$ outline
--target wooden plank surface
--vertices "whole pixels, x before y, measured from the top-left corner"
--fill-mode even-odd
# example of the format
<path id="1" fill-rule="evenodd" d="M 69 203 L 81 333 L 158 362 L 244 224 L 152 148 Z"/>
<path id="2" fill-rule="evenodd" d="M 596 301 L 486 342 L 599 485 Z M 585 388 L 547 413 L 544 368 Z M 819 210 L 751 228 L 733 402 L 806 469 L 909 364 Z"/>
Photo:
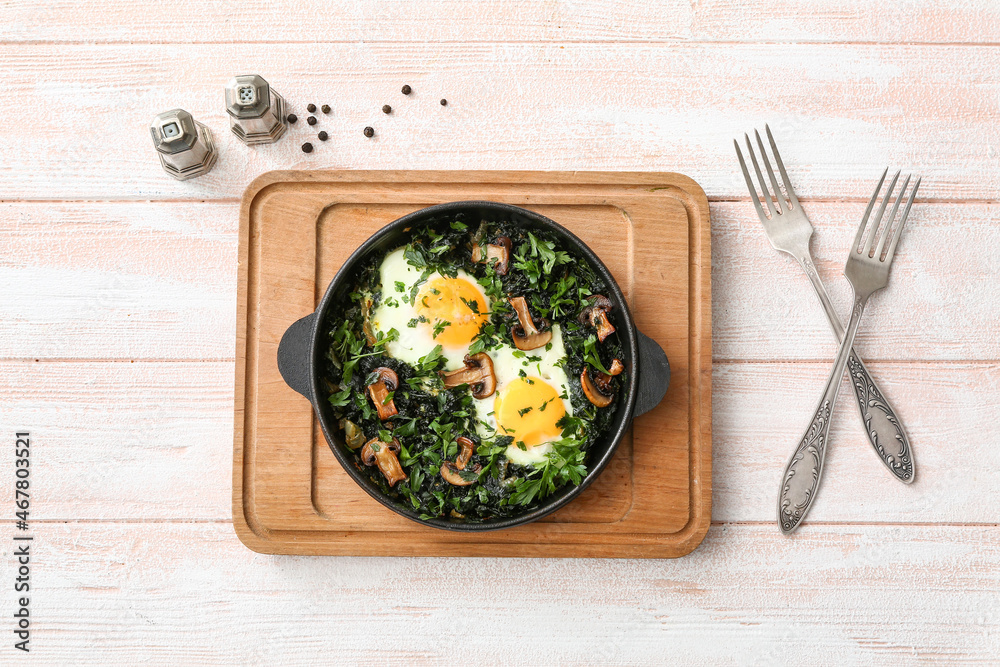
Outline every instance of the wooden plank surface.
<path id="1" fill-rule="evenodd" d="M 909 486 L 892 482 L 864 435 L 851 388 L 843 385 L 831 430 L 823 484 L 809 516 L 815 521 L 909 523 L 997 523 L 998 513 L 993 501 L 987 499 L 1000 482 L 993 459 L 999 456 L 976 443 L 993 442 L 991 432 L 1000 402 L 1000 364 L 934 364 L 908 362 L 871 364 L 870 371 L 890 397 L 907 430 L 914 453 L 917 479 Z M 714 503 L 713 518 L 718 521 L 768 521 L 774 519 L 780 474 L 795 443 L 808 426 L 808 416 L 822 391 L 830 369 L 830 363 L 768 364 L 742 363 L 714 364 Z"/>
<path id="2" fill-rule="evenodd" d="M 0 359 L 162 359 L 227 360 L 234 354 L 238 204 L 223 202 L 94 202 L 50 203 L 0 203 L 0 247 L 12 248 L 0 260 Z M 977 203 L 922 203 L 914 209 L 890 285 L 875 296 L 859 332 L 857 348 L 867 360 L 1000 360 L 1000 341 L 994 326 L 1000 319 L 1000 283 L 992 279 L 1000 269 L 1000 255 L 982 249 L 1000 247 L 1000 205 Z M 791 258 L 773 251 L 748 201 L 711 203 L 713 258 L 713 353 L 716 361 L 737 360 L 774 361 L 832 359 L 836 348 L 817 300 L 809 293 L 808 280 Z M 860 202 L 806 202 L 804 207 L 816 230 L 812 246 L 818 269 L 841 313 L 846 313 L 850 294 L 843 270 L 843 249 L 853 235 L 866 203 Z M 955 299 L 975 301 L 976 307 L 942 309 Z M 948 253 L 938 252 L 941 239 L 947 239 Z"/>
<path id="3" fill-rule="evenodd" d="M 40 488 L 31 505 L 33 518 L 58 520 L 81 519 L 162 520 L 166 519 L 219 520 L 230 518 L 233 362 L 82 362 L 0 362 L 0 422 L 9 430 L 29 430 L 35 439 L 33 482 Z M 0 485 L 0 500 L 13 508 L 14 488 L 11 483 Z M 0 474 L 13 477 L 13 459 L 0 460 Z"/>
<path id="4" fill-rule="evenodd" d="M 567 664 L 657 664 L 679 651 L 690 664 L 995 664 L 1000 651 L 997 464 L 995 417 L 1000 401 L 997 337 L 1000 174 L 1000 5 L 990 0 L 706 0 L 690 3 L 423 0 L 405 3 L 339 0 L 323 4 L 254 1 L 238 5 L 10 0 L 0 8 L 0 89 L 7 104 L 0 142 L 0 423 L 38 433 L 35 625 L 32 664 L 299 664 L 317 661 L 346 664 L 537 663 L 539 654 Z M 630 169 L 686 172 L 705 188 L 713 205 L 715 524 L 701 548 L 679 562 L 266 558 L 240 546 L 229 522 L 237 197 L 253 178 L 271 168 Z M 833 355 L 833 340 L 797 268 L 766 245 L 732 155 L 732 138 L 769 122 L 817 232 L 813 247 L 836 304 L 847 304 L 839 254 L 883 166 L 919 169 L 926 177 L 889 287 L 867 312 L 858 347 L 904 417 L 916 454 L 917 482 L 909 488 L 887 481 L 845 400 L 834 424 L 827 480 L 803 533 L 787 541 L 772 526 L 776 476 Z M 248 149 L 231 139 L 221 102 L 223 81 L 243 71 L 259 71 L 300 110 L 309 101 L 335 106 L 324 126 L 334 139 L 306 158 L 297 147 L 310 135 L 301 124 L 279 145 Z M 146 129 L 153 114 L 181 105 L 213 128 L 223 156 L 212 175 L 179 185 L 160 172 Z M 0 503 L 11 508 L 12 489 L 0 482 Z M 9 555 L 0 560 L 4 582 L 13 577 Z M 12 460 L 0 458 L 0 478 L 10 479 Z M 359 133 L 369 123 L 379 131 L 371 142 Z M 417 91 L 406 100 L 397 92 L 404 82 Z"/>
<path id="5" fill-rule="evenodd" d="M 894 263 L 889 286 L 872 297 L 854 345 L 864 359 L 941 361 L 1000 360 L 1000 336 L 996 335 L 1000 314 L 1000 255 L 1000 205 L 957 203 L 914 205 Z M 749 201 L 713 204 L 713 283 L 716 287 L 713 306 L 713 350 L 716 360 L 833 360 L 837 347 L 822 310 L 802 269 L 791 257 L 773 250 Z M 845 325 L 851 302 L 851 288 L 843 273 L 845 252 L 856 232 L 868 202 L 849 203 L 806 202 L 803 207 L 815 229 L 811 247 L 817 268 Z"/>
<path id="6" fill-rule="evenodd" d="M 303 168 L 394 169 L 503 169 L 669 171 L 693 174 L 712 198 L 745 198 L 745 185 L 736 167 L 732 139 L 770 122 L 802 197 L 866 199 L 885 165 L 922 171 L 922 198 L 1000 200 L 1000 95 L 1000 50 L 991 46 L 794 44 L 372 44 L 344 44 L 197 45 L 0 45 L 0 66 L 7 105 L 30 112 L 31 132 L 12 122 L 0 127 L 6 160 L 0 166 L 0 190 L 4 199 L 228 199 L 238 197 L 254 176 L 272 169 Z M 305 103 L 330 104 L 333 112 L 319 124 L 332 138 L 307 157 L 300 144 L 317 136 L 301 123 L 276 145 L 246 148 L 228 131 L 222 96 L 224 83 L 252 63 L 302 116 Z M 214 130 L 222 158 L 210 175 L 180 183 L 164 176 L 150 141 L 148 126 L 155 114 L 180 105 Z M 370 124 L 377 132 L 371 141 L 361 131 Z M 406 98 L 399 91 L 404 82 L 415 91 Z M 389 117 L 379 111 L 386 102 L 395 108 Z"/>
<path id="7" fill-rule="evenodd" d="M 138 359 L 233 359 L 234 349 L 238 205 L 234 203 L 84 203 L 0 203 L 0 270 L 0 359 L 111 359 L 128 361 Z"/>
<path id="8" fill-rule="evenodd" d="M 38 561 L 60 566 L 39 569 L 37 651 L 30 657 L 42 664 L 169 664 L 177 662 L 205 665 L 335 664 L 487 664 L 534 665 L 542 663 L 663 665 L 663 650 L 678 651 L 689 665 L 748 664 L 994 664 L 1000 649 L 996 612 L 1000 591 L 1000 530 L 994 527 L 807 526 L 793 539 L 782 538 L 772 526 L 714 526 L 703 545 L 688 557 L 672 561 L 547 559 L 427 559 L 284 557 L 254 554 L 240 544 L 228 524 L 101 524 L 45 524 L 36 532 Z"/>
<path id="9" fill-rule="evenodd" d="M 238 14 L 224 4 L 185 1 L 168 4 L 144 1 L 141 12 L 128 0 L 110 0 L 97 6 L 64 0 L 57 0 L 40 5 L 29 0 L 9 0 L 5 5 L 5 20 L 0 26 L 0 42 L 123 43 L 358 42 L 580 42 L 656 42 L 660 41 L 759 42 L 997 43 L 1000 39 L 1000 8 L 991 0 L 940 0 L 873 3 L 862 0 L 763 0 L 753 3 L 742 0 L 703 0 L 697 3 L 582 0 L 559 2 L 428 0 L 371 4 L 354 0 L 325 1 L 321 10 L 311 3 L 279 3 L 255 0 L 240 3 Z"/>
<path id="10" fill-rule="evenodd" d="M 63 362 L 0 362 L 0 422 L 14 428 L 31 427 L 45 447 L 39 471 L 46 490 L 32 506 L 37 518 L 47 520 L 228 520 L 231 516 L 232 362 L 149 362 L 125 363 Z M 1000 485 L 1000 448 L 986 446 L 1000 399 L 1000 365 L 993 363 L 875 363 L 869 368 L 891 396 L 907 427 L 916 456 L 917 480 L 910 487 L 891 483 L 866 441 L 845 386 L 833 425 L 826 480 L 811 515 L 814 520 L 843 523 L 998 523 L 993 491 Z M 715 363 L 713 373 L 713 518 L 725 522 L 771 522 L 780 471 L 829 370 L 825 363 Z M 13 488 L 0 484 L 0 504 L 13 502 Z M 0 475 L 10 474 L 12 461 L 0 459 Z"/>

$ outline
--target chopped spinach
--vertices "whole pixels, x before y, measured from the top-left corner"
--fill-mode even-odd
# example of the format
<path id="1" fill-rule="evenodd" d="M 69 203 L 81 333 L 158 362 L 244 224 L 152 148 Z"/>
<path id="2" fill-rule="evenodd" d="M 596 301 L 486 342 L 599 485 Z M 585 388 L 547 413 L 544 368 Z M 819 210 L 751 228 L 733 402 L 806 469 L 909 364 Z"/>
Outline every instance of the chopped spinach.
<path id="1" fill-rule="evenodd" d="M 408 478 L 391 489 L 377 467 L 362 465 L 359 450 L 343 450 L 356 461 L 356 466 L 394 502 L 422 518 L 474 522 L 521 515 L 566 485 L 579 485 L 587 474 L 587 455 L 592 445 L 606 433 L 619 404 L 617 399 L 607 408 L 598 409 L 585 398 L 580 383 L 581 372 L 605 372 L 613 359 L 623 354 L 616 335 L 599 344 L 591 327 L 576 320 L 591 294 L 606 293 L 606 287 L 588 263 L 563 246 L 548 230 L 529 230 L 510 220 L 480 221 L 458 213 L 411 231 L 402 252 L 406 262 L 421 272 L 410 288 L 399 280 L 390 285 L 380 285 L 379 268 L 386 253 L 376 256 L 360 270 L 329 313 L 325 329 L 329 338 L 321 388 L 335 416 L 358 425 L 366 440 L 399 441 L 399 462 Z M 533 315 L 559 325 L 567 355 L 558 362 L 569 378 L 569 392 L 560 395 L 574 407 L 558 421 L 562 439 L 552 445 L 551 452 L 537 465 L 517 465 L 506 457 L 509 446 L 528 451 L 527 444 L 477 418 L 474 399 L 468 385 L 445 389 L 440 373 L 446 365 L 442 347 L 438 345 L 412 365 L 390 356 L 387 345 L 400 337 L 395 329 L 382 333 L 368 322 L 376 306 L 414 308 L 418 294 L 433 274 L 455 277 L 460 269 L 473 277 L 489 300 L 486 318 L 467 352 L 472 355 L 514 345 L 511 331 L 518 321 L 508 299 L 523 295 Z M 378 367 L 388 367 L 397 374 L 400 383 L 384 400 L 393 402 L 398 414 L 381 422 L 366 388 Z M 499 276 L 496 265 L 471 261 L 473 245 L 483 248 L 500 236 L 510 237 L 512 253 L 508 274 Z M 441 465 L 456 461 L 461 436 L 475 441 L 475 451 L 464 470 L 452 469 L 468 486 L 453 486 L 441 477 Z M 427 327 L 436 339 L 450 324 L 418 315 L 407 322 L 407 328 Z M 542 349 L 514 354 L 525 364 L 540 364 Z M 520 410 L 522 416 L 534 409 L 544 413 L 552 400 Z M 480 302 L 461 299 L 473 313 L 480 314 Z M 612 387 L 621 388 L 623 375 L 612 379 Z M 517 375 L 527 378 L 524 368 Z"/>

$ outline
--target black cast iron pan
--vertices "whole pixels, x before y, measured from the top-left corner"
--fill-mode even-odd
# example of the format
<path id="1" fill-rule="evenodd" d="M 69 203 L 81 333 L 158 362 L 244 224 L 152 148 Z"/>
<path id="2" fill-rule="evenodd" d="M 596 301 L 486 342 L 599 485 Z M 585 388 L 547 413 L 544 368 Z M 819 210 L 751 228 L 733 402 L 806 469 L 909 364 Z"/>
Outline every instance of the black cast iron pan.
<path id="1" fill-rule="evenodd" d="M 289 386 L 311 401 L 327 441 L 344 470 L 372 497 L 390 509 L 419 523 L 449 530 L 466 531 L 494 530 L 528 523 L 554 512 L 574 498 L 593 482 L 608 463 L 634 418 L 656 407 L 665 395 L 670 379 L 669 363 L 661 347 L 636 329 L 625 298 L 608 269 L 586 244 L 559 224 L 540 214 L 510 205 L 484 201 L 463 201 L 433 206 L 413 212 L 387 225 L 374 234 L 351 255 L 332 280 L 315 312 L 293 323 L 282 337 L 277 354 L 279 371 Z M 394 501 L 354 466 L 353 455 L 339 437 L 332 409 L 325 400 L 317 400 L 324 348 L 316 344 L 325 332 L 327 311 L 350 285 L 356 268 L 380 253 L 401 246 L 404 230 L 453 215 L 462 212 L 472 219 L 512 223 L 530 230 L 543 229 L 553 232 L 587 261 L 608 286 L 608 296 L 613 304 L 612 314 L 624 355 L 627 376 L 624 399 L 618 403 L 617 412 L 606 435 L 591 447 L 588 462 L 589 473 L 579 486 L 569 486 L 544 499 L 538 506 L 522 515 L 478 523 L 466 523 L 441 519 L 422 520 L 413 510 Z"/>

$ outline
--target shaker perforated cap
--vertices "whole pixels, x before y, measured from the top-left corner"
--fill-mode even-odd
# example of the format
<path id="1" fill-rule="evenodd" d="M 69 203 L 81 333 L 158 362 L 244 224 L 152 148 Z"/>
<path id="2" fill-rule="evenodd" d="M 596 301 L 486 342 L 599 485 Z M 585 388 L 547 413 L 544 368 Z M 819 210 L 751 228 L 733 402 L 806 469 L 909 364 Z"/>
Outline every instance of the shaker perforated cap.
<path id="1" fill-rule="evenodd" d="M 227 113 L 234 118 L 247 119 L 261 118 L 271 106 L 270 87 L 266 80 L 258 75 L 243 75 L 232 78 L 227 84 L 225 90 Z"/>
<path id="2" fill-rule="evenodd" d="M 284 100 L 260 75 L 241 75 L 233 78 L 226 84 L 225 91 L 226 110 L 230 118 L 231 129 L 235 135 L 248 145 L 271 143 L 280 138 L 286 131 L 288 123 Z"/>

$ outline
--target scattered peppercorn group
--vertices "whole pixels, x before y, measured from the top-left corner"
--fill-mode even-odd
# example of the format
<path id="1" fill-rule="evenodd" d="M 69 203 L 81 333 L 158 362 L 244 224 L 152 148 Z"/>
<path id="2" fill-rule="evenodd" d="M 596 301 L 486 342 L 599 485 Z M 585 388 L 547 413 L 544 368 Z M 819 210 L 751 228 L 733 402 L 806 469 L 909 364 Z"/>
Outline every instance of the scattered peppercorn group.
<path id="1" fill-rule="evenodd" d="M 375 130 L 372 126 L 366 126 L 363 130 L 364 137 L 371 138 L 375 136 Z M 302 144 L 301 148 L 304 153 L 311 153 L 314 149 L 313 143 L 307 142 Z M 317 137 L 320 141 L 326 141 L 330 138 L 327 131 L 323 130 L 318 132 Z M 315 126 L 319 122 L 315 115 L 309 115 L 306 120 L 310 126 Z M 392 105 L 386 104 L 381 107 L 382 112 L 388 115 L 393 113 Z M 291 113 L 287 115 L 286 119 L 289 124 L 295 124 L 298 119 L 296 115 Z M 412 91 L 411 85 L 403 85 L 401 91 L 403 95 L 410 95 Z M 306 108 L 310 114 L 315 113 L 318 107 L 312 103 L 308 103 Z M 332 108 L 327 104 L 323 104 L 320 108 L 323 114 L 329 114 Z M 447 100 L 443 98 L 439 100 L 441 106 L 448 106 Z"/>

